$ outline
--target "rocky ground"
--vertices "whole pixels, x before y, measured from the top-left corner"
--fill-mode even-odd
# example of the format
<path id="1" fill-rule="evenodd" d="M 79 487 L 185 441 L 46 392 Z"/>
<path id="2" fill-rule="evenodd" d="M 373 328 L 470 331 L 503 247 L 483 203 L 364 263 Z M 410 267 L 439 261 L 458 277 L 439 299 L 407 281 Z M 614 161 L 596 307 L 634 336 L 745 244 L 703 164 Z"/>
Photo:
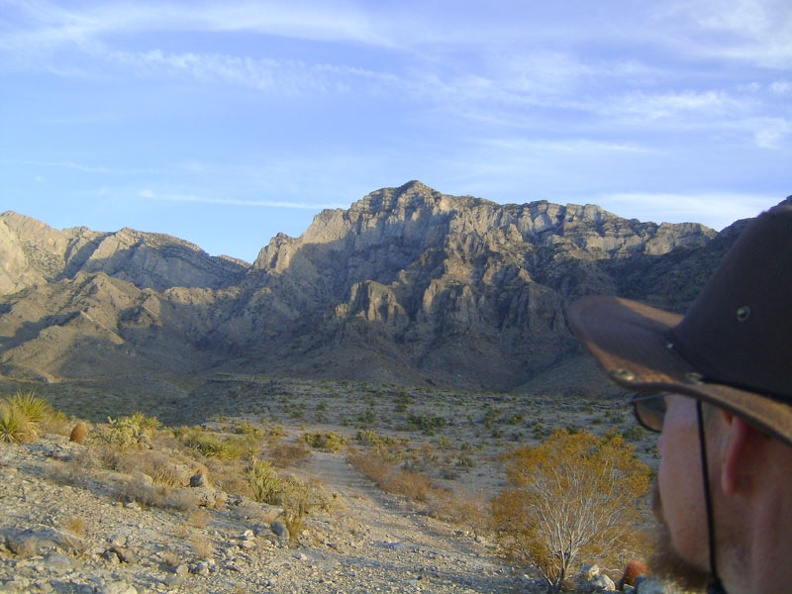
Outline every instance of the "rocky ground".
<path id="1" fill-rule="evenodd" d="M 118 501 L 110 488 L 98 482 L 83 487 L 58 483 L 58 465 L 80 457 L 82 447 L 62 436 L 50 435 L 35 443 L 0 445 L 0 499 L 3 511 L 0 526 L 6 542 L 0 550 L 0 592 L 114 593 L 153 592 L 412 592 L 519 592 L 526 580 L 514 574 L 495 556 L 493 544 L 474 533 L 431 518 L 400 499 L 382 492 L 347 463 L 343 453 L 316 452 L 312 457 L 311 470 L 337 498 L 331 512 L 312 518 L 297 545 L 283 541 L 265 520 L 268 506 L 231 495 L 220 508 L 201 508 L 207 516 L 197 519 L 189 513 Z M 123 477 L 105 476 L 108 484 Z"/>
<path id="2" fill-rule="evenodd" d="M 483 593 L 533 592 L 538 584 L 498 556 L 495 541 L 478 518 L 464 518 L 465 508 L 447 509 L 442 521 L 428 503 L 384 492 L 347 461 L 358 430 L 350 420 L 362 423 L 376 409 L 378 430 L 400 437 L 413 466 L 432 476 L 433 483 L 452 494 L 485 502 L 503 483 L 496 454 L 558 426 L 629 427 L 628 413 L 615 403 L 576 403 L 564 415 L 528 400 L 466 394 L 406 399 L 403 393 L 366 397 L 350 393 L 326 397 L 327 407 L 311 391 L 281 386 L 282 396 L 255 410 L 256 419 L 227 416 L 250 408 L 246 398 L 203 427 L 233 435 L 235 428 L 278 422 L 279 443 L 296 444 L 307 431 L 336 431 L 350 440 L 336 452 L 314 449 L 300 462 L 284 471 L 321 486 L 331 505 L 307 516 L 304 533 L 290 540 L 279 517 L 280 508 L 260 503 L 238 489 L 240 467 L 223 470 L 206 459 L 187 460 L 167 427 L 157 432 L 165 436 L 140 446 L 150 455 L 159 454 L 183 470 L 182 487 L 168 487 L 166 496 L 153 496 L 160 489 L 151 469 L 97 460 L 106 453 L 89 439 L 84 446 L 70 441 L 66 431 L 44 432 L 31 443 L 0 443 L 0 592 L 34 592 L 128 594 L 147 592 L 233 592 L 368 593 L 372 592 Z M 429 432 L 416 419 L 438 419 L 443 414 L 449 420 L 439 431 Z M 402 404 L 409 399 L 409 409 L 394 414 L 393 402 Z M 339 390 L 324 385 L 325 396 Z M 406 417 L 415 423 L 398 428 Z M 101 428 L 90 424 L 89 435 Z M 506 423 L 517 416 L 520 424 Z"/>

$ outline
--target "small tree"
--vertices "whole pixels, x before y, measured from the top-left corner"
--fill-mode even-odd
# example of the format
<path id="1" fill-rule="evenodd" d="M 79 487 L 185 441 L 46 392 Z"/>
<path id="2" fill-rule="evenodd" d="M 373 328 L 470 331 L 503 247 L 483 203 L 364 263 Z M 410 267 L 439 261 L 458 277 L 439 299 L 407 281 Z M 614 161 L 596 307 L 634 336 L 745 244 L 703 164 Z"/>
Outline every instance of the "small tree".
<path id="1" fill-rule="evenodd" d="M 560 430 L 553 433 L 549 439 L 536 447 L 525 446 L 505 456 L 508 487 L 493 499 L 493 518 L 505 551 L 514 561 L 535 566 L 548 585 L 548 591 L 558 591 L 571 568 L 584 556 L 589 559 L 601 558 L 617 545 L 634 539 L 642 515 L 638 499 L 645 494 L 649 483 L 650 469 L 636 458 L 632 447 L 624 443 L 621 435 L 612 431 L 601 438 L 585 431 L 572 432 Z"/>

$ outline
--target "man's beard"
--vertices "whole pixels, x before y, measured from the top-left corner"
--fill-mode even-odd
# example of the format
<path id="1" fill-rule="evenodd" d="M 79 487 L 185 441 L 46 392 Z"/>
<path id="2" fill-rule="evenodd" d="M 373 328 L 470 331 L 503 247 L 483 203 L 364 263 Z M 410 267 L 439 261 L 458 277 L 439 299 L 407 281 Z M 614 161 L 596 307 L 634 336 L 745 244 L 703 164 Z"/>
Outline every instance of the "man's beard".
<path id="1" fill-rule="evenodd" d="M 649 564 L 654 574 L 661 578 L 672 582 L 686 591 L 704 591 L 712 578 L 709 572 L 703 570 L 687 561 L 673 548 L 670 530 L 663 516 L 663 509 L 657 479 L 655 478 L 652 487 L 652 506 L 657 522 L 657 526 L 654 551 Z"/>

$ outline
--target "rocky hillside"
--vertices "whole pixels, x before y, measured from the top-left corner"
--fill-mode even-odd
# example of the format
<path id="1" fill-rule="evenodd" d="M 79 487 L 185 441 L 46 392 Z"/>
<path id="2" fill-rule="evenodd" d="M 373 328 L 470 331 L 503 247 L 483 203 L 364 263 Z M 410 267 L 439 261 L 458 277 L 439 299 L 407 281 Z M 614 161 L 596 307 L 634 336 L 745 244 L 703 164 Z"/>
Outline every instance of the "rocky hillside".
<path id="1" fill-rule="evenodd" d="M 110 234 L 80 228 L 57 231 L 37 221 L 9 211 L 0 217 L 0 373 L 8 380 L 60 383 L 67 381 L 128 378 L 128 384 L 169 377 L 170 385 L 221 371 L 319 378 L 327 377 L 409 384 L 433 384 L 501 390 L 527 389 L 540 380 L 560 390 L 591 386 L 588 366 L 571 365 L 581 353 L 564 325 L 562 310 L 568 300 L 589 293 L 618 293 L 680 311 L 687 306 L 739 231 L 739 224 L 719 234 L 699 224 L 659 224 L 624 219 L 592 205 L 558 205 L 547 202 L 501 205 L 478 198 L 443 195 L 419 182 L 378 190 L 344 210 L 323 210 L 300 238 L 277 235 L 252 264 L 210 256 L 194 245 L 172 237 L 124 229 Z M 561 368 L 565 383 L 553 384 Z"/>

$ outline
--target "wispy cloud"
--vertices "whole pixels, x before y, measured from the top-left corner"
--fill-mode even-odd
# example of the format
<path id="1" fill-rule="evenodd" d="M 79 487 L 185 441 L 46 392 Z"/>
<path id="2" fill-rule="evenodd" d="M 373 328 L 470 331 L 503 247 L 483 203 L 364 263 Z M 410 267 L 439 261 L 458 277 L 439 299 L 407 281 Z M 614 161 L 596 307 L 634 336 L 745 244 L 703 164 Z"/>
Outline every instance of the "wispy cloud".
<path id="1" fill-rule="evenodd" d="M 748 63 L 765 68 L 792 68 L 792 6 L 785 0 L 682 0 L 664 5 L 664 15 L 677 23 L 677 47 L 683 47 L 689 53 L 709 58 Z"/>
<path id="2" fill-rule="evenodd" d="M 142 53 L 124 52 L 119 51 L 107 52 L 104 56 L 109 62 L 142 74 L 161 76 L 178 75 L 187 76 L 201 82 L 230 84 L 270 91 L 276 89 L 281 92 L 300 94 L 311 92 L 345 91 L 366 81 L 379 85 L 398 82 L 397 77 L 391 74 L 341 65 L 325 64 L 311 64 L 296 60 L 281 60 L 209 53 L 165 53 L 158 49 Z M 356 82 L 348 82 L 351 77 Z"/>
<path id="3" fill-rule="evenodd" d="M 261 207 L 306 210 L 316 211 L 322 209 L 331 209 L 344 208 L 348 205 L 298 202 L 285 200 L 256 200 L 201 196 L 193 194 L 167 193 L 157 192 L 149 189 L 139 190 L 138 195 L 142 198 L 149 200 L 169 202 L 175 202 L 194 203 L 223 206 Z"/>
<path id="4" fill-rule="evenodd" d="M 312 41 L 347 42 L 386 47 L 392 46 L 393 42 L 382 34 L 375 20 L 364 11 L 355 9 L 353 5 L 332 0 L 320 3 L 303 0 L 294 0 L 288 3 L 278 2 L 241 2 L 222 4 L 191 3 L 189 7 L 175 2 L 102 2 L 66 9 L 49 2 L 32 0 L 28 2 L 11 1 L 6 3 L 15 7 L 21 27 L 12 36 L 7 36 L 0 46 L 10 47 L 33 42 L 42 47 L 55 47 L 65 44 L 81 45 L 99 41 L 115 34 L 158 32 L 192 32 L 249 33 Z"/>
<path id="5" fill-rule="evenodd" d="M 738 112 L 745 110 L 745 102 L 722 91 L 711 90 L 705 91 L 688 91 L 652 93 L 642 91 L 629 93 L 623 96 L 616 98 L 607 106 L 603 106 L 606 111 L 614 115 L 623 115 L 652 120 L 669 119 L 682 116 L 708 119 Z"/>
<path id="6" fill-rule="evenodd" d="M 586 155 L 608 153 L 653 153 L 654 149 L 634 143 L 600 141 L 586 138 L 558 139 L 540 139 L 530 140 L 515 138 L 508 139 L 500 138 L 498 139 L 485 139 L 481 144 L 487 146 L 515 153 L 522 153 L 526 152 L 537 153 L 553 152 Z"/>
<path id="7" fill-rule="evenodd" d="M 739 219 L 754 217 L 781 201 L 780 196 L 719 192 L 691 194 L 675 193 L 653 193 L 638 192 L 634 193 L 618 193 L 603 195 L 598 198 L 598 204 L 620 215 L 659 222 L 700 222 L 717 230 L 724 228 Z"/>
<path id="8" fill-rule="evenodd" d="M 49 161 L 14 159 L 0 159 L 0 163 L 11 165 L 19 165 L 30 166 L 38 168 L 55 169 L 64 169 L 86 173 L 97 174 L 121 176 L 136 175 L 144 174 L 149 175 L 159 175 L 164 173 L 165 169 L 143 168 L 127 168 L 111 167 L 100 165 L 95 165 L 66 160 L 62 161 Z"/>

